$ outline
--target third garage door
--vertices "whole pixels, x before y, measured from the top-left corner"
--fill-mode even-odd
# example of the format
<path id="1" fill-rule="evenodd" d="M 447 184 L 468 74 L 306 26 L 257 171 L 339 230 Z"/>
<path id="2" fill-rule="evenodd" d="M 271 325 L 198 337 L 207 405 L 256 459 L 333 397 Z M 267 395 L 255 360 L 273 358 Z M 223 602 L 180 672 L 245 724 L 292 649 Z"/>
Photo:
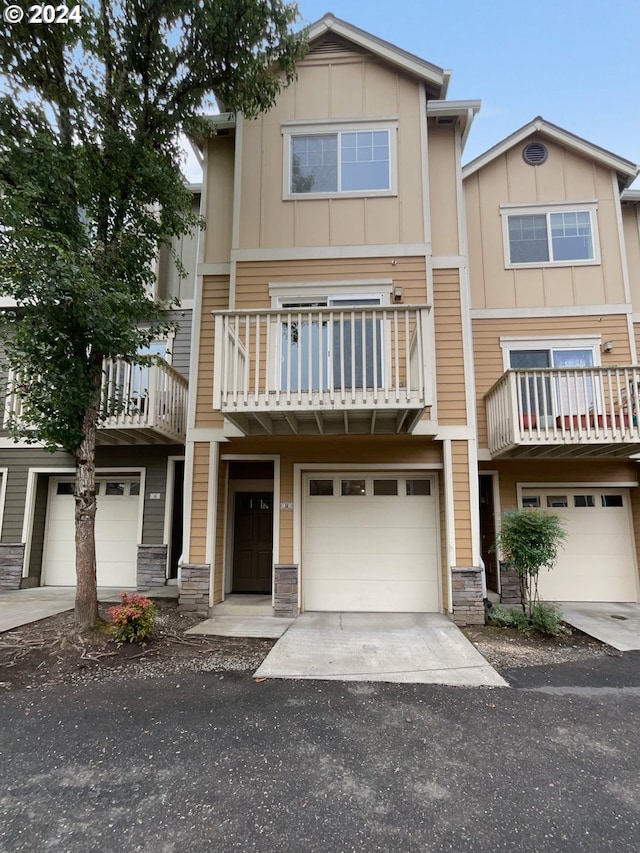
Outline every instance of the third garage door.
<path id="1" fill-rule="evenodd" d="M 563 518 L 568 536 L 560 550 L 556 567 L 552 571 L 542 570 L 539 580 L 539 590 L 541 598 L 548 601 L 589 601 L 634 602 L 638 600 L 636 561 L 628 489 L 604 488 L 557 488 L 550 489 L 524 488 L 522 495 L 523 505 L 548 509 Z"/>
<path id="2" fill-rule="evenodd" d="M 416 475 L 364 474 L 308 475 L 304 483 L 305 494 L 302 572 L 304 610 L 342 611 L 437 612 L 441 610 L 437 503 L 434 477 Z"/>

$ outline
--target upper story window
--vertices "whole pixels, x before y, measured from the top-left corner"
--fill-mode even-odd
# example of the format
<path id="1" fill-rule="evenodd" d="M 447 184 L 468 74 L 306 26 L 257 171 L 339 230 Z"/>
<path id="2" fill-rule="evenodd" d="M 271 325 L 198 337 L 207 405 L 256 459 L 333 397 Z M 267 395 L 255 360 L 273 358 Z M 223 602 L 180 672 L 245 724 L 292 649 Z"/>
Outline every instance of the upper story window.
<path id="1" fill-rule="evenodd" d="M 582 205 L 553 205 L 525 207 L 504 206 L 500 209 L 503 220 L 505 250 L 505 266 L 510 267 L 530 266 L 529 267 L 595 264 L 599 263 L 595 202 Z"/>
<path id="2" fill-rule="evenodd" d="M 396 193 L 396 163 L 395 128 L 388 123 L 355 123 L 348 125 L 315 124 L 285 126 L 283 130 L 284 140 L 284 198 L 307 198 L 337 196 L 351 196 L 391 195 Z"/>

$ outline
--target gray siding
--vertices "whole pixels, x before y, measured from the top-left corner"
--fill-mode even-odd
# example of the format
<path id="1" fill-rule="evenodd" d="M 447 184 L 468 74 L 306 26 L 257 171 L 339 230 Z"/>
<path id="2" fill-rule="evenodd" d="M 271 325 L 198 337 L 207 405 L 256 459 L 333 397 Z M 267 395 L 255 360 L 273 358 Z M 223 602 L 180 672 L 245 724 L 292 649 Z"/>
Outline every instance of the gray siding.
<path id="1" fill-rule="evenodd" d="M 189 375 L 189 366 L 192 328 L 192 311 L 190 309 L 169 312 L 171 321 L 177 324 L 175 336 L 171 345 L 171 362 L 173 367 L 182 375 L 188 379 Z"/>

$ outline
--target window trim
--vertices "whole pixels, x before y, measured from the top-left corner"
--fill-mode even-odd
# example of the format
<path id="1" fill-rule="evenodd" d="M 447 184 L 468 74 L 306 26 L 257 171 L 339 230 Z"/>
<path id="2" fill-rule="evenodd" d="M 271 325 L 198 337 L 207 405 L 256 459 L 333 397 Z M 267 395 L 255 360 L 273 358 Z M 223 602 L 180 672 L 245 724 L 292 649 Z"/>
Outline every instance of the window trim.
<path id="1" fill-rule="evenodd" d="M 528 336 L 524 337 L 506 336 L 501 336 L 500 341 L 503 357 L 503 368 L 504 372 L 512 369 L 510 365 L 510 353 L 514 351 L 535 350 L 546 350 L 550 351 L 561 350 L 591 349 L 593 353 L 593 368 L 601 367 L 601 335 L 585 336 L 577 336 L 567 335 L 565 336 L 548 336 L 540 337 Z"/>
<path id="2" fill-rule="evenodd" d="M 373 120 L 369 119 L 328 122 L 288 122 L 281 126 L 283 141 L 283 176 L 282 197 L 284 201 L 315 199 L 342 198 L 381 197 L 397 196 L 397 176 L 398 170 L 397 147 L 397 135 L 398 123 L 397 118 Z M 358 190 L 300 193 L 291 193 L 291 150 L 293 137 L 309 135 L 336 134 L 351 132 L 382 131 L 387 130 L 389 141 L 389 189 Z"/>
<path id="3" fill-rule="evenodd" d="M 501 204 L 499 209 L 502 222 L 504 263 L 506 269 L 520 269 L 550 267 L 594 266 L 601 264 L 597 211 L 599 206 L 596 200 L 590 200 L 581 202 L 573 202 L 535 203 L 527 205 L 515 204 Z M 572 213 L 574 212 L 584 212 L 589 214 L 590 220 L 593 251 L 593 257 L 588 259 L 536 261 L 525 263 L 512 262 L 510 257 L 509 224 L 509 217 L 514 216 L 539 215 L 545 215 L 547 230 L 547 245 L 551 256 L 553 247 L 551 236 L 550 213 Z"/>

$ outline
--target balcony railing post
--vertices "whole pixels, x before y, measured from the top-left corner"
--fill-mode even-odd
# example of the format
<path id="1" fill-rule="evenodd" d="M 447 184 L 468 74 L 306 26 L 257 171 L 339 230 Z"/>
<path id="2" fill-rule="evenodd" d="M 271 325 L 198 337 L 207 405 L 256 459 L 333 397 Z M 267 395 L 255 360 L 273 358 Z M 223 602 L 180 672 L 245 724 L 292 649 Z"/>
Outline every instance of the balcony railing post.
<path id="1" fill-rule="evenodd" d="M 213 408 L 219 410 L 222 408 L 222 379 L 225 361 L 225 351 L 227 344 L 227 340 L 224 331 L 225 320 L 219 313 L 215 318 L 214 353 L 213 398 Z"/>

